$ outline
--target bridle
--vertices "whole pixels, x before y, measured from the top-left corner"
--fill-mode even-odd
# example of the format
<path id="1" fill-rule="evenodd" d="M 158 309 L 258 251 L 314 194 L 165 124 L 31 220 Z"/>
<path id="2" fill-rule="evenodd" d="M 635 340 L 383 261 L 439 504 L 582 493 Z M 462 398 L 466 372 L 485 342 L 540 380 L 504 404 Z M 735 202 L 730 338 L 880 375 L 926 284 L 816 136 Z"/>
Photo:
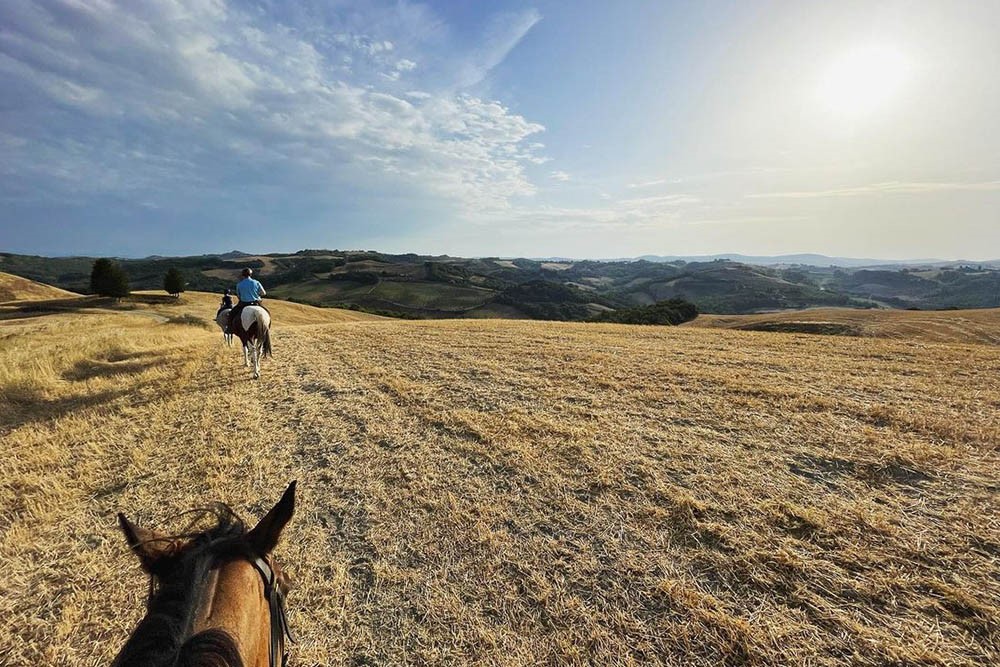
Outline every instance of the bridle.
<path id="1" fill-rule="evenodd" d="M 284 600 L 284 595 L 277 584 L 277 578 L 274 570 L 264 558 L 259 556 L 251 557 L 247 555 L 247 560 L 261 576 L 264 584 L 264 595 L 268 602 L 270 619 L 269 662 L 270 667 L 286 667 L 288 659 L 288 653 L 284 651 L 285 637 L 294 644 L 296 640 L 291 631 L 288 623 Z M 156 591 L 156 576 L 151 574 L 147 607 L 151 604 Z M 281 656 L 280 665 L 277 656 Z"/>
<path id="2" fill-rule="evenodd" d="M 286 637 L 292 643 L 296 642 L 288 624 L 284 601 L 284 595 L 277 584 L 275 572 L 265 559 L 259 556 L 250 562 L 261 575 L 264 583 L 264 593 L 269 605 L 270 619 L 269 667 L 278 667 L 277 659 L 281 654 L 281 667 L 286 667 L 288 659 L 288 653 L 284 651 L 284 641 Z"/>

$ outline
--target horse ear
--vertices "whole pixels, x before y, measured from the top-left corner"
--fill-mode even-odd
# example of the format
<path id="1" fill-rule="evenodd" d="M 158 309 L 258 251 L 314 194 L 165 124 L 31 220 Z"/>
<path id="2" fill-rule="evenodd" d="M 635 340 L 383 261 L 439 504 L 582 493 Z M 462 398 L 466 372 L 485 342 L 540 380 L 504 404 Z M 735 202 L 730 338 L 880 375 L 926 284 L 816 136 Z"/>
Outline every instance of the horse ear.
<path id="1" fill-rule="evenodd" d="M 247 540 L 258 554 L 263 555 L 270 553 L 276 545 L 283 529 L 294 513 L 296 481 L 293 481 L 287 488 L 279 501 L 260 521 L 247 535 Z"/>
<path id="2" fill-rule="evenodd" d="M 148 573 L 152 573 L 156 563 L 162 558 L 171 554 L 175 546 L 174 540 L 165 537 L 156 532 L 139 526 L 130 522 L 123 513 L 118 513 L 118 519 L 119 525 L 130 547 L 139 558 L 143 568 Z"/>

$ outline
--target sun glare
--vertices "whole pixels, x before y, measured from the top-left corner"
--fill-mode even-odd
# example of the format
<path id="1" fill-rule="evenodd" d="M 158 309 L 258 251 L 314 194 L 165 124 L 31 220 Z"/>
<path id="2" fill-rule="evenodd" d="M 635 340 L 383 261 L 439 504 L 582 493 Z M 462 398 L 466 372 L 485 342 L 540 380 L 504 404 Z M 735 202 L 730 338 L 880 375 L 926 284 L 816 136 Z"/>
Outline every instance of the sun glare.
<path id="1" fill-rule="evenodd" d="M 835 113 L 852 116 L 861 116 L 872 112 L 884 106 L 905 82 L 909 72 L 909 62 L 899 51 L 887 46 L 873 46 L 856 49 L 846 53 L 832 63 L 821 82 L 819 95 L 823 105 Z"/>

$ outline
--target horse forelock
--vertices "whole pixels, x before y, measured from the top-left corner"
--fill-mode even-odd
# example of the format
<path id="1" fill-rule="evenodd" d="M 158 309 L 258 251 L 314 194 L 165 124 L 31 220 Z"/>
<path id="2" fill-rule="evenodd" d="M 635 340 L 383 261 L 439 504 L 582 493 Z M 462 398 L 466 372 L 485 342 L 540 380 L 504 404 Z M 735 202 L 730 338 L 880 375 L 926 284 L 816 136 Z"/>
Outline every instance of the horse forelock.
<path id="1" fill-rule="evenodd" d="M 156 568 L 160 584 L 159 589 L 150 599 L 147 612 L 112 664 L 116 667 L 149 666 L 199 665 L 225 667 L 242 667 L 238 652 L 228 635 L 200 638 L 204 633 L 190 637 L 209 573 L 218 559 L 243 554 L 248 548 L 243 537 L 246 533 L 246 526 L 227 505 L 217 504 L 184 514 L 214 515 L 217 523 L 206 530 L 193 533 L 186 530 L 175 538 L 186 539 L 190 544 Z M 224 645 L 228 637 L 231 647 Z"/>
<path id="2" fill-rule="evenodd" d="M 211 629 L 200 633 L 190 638 L 181 648 L 178 656 L 177 667 L 244 667 L 238 646 L 231 636 L 223 630 Z"/>

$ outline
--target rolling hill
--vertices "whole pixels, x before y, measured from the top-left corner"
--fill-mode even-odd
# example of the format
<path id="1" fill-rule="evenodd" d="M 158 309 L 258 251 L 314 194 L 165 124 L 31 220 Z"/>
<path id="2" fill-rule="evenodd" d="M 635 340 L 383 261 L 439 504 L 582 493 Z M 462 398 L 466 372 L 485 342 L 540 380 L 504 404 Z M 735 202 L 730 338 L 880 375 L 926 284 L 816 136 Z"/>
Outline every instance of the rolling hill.
<path id="1" fill-rule="evenodd" d="M 132 310 L 91 303 L 83 308 L 28 312 L 0 321 L 0 436 L 0 558 L 8 573 L 0 588 L 0 644 L 5 666 L 107 664 L 142 614 L 148 582 L 115 526 L 119 510 L 145 526 L 181 530 L 180 512 L 219 499 L 246 517 L 260 516 L 292 478 L 299 480 L 299 505 L 275 555 L 294 578 L 288 613 L 299 643 L 291 645 L 291 664 L 690 665 L 986 665 L 1000 658 L 1000 583 L 997 579 L 1000 451 L 1000 346 L 837 336 L 801 336 L 724 329 L 491 320 L 406 321 L 366 319 L 330 322 L 331 312 L 275 302 L 274 354 L 255 383 L 217 333 L 197 321 L 215 307 L 212 295 L 186 295 L 179 302 L 150 294 Z"/>
<path id="2" fill-rule="evenodd" d="M 16 301 L 47 299 L 55 299 L 80 296 L 72 292 L 7 273 L 0 272 L 0 303 Z"/>
<path id="3" fill-rule="evenodd" d="M 478 258 L 386 254 L 372 251 L 306 250 L 291 254 L 248 255 L 240 253 L 174 258 L 121 259 L 135 289 L 158 290 L 169 267 L 181 270 L 191 290 L 220 291 L 235 284 L 242 266 L 251 266 L 274 297 L 316 305 L 346 307 L 410 318 L 497 318 L 587 320 L 610 310 L 645 306 L 677 298 L 694 303 L 703 313 L 738 314 L 819 307 L 942 309 L 1000 307 L 1000 271 L 990 265 L 846 268 L 799 265 L 760 266 L 731 261 L 540 261 L 524 259 Z M 0 253 L 0 270 L 75 291 L 87 291 L 91 258 L 44 258 Z"/>

